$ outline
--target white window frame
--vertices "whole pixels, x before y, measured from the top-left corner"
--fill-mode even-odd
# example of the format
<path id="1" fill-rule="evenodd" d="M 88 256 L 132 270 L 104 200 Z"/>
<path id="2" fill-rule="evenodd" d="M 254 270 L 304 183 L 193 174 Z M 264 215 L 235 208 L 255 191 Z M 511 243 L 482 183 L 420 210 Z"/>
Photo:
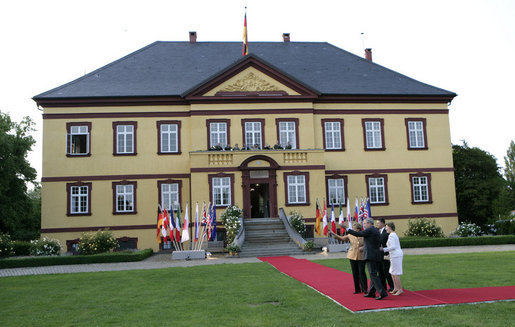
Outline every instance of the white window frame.
<path id="1" fill-rule="evenodd" d="M 176 210 L 179 208 L 180 199 L 179 196 L 179 191 L 180 187 L 179 183 L 162 183 L 161 186 L 161 204 L 162 208 Z"/>
<path id="2" fill-rule="evenodd" d="M 411 120 L 413 121 L 408 121 L 408 126 L 409 144 L 409 148 L 425 148 L 424 128 L 424 124 L 423 121 L 415 121 Z"/>
<path id="3" fill-rule="evenodd" d="M 342 149 L 342 148 L 341 125 L 339 121 L 336 121 L 332 122 L 324 122 L 325 128 L 324 127 L 325 132 L 325 149 L 332 150 L 337 150 Z"/>
<path id="4" fill-rule="evenodd" d="M 428 177 L 426 176 L 414 176 L 412 177 L 413 197 L 413 201 L 418 203 L 419 202 L 428 202 L 430 201 L 429 194 L 429 184 Z"/>
<path id="5" fill-rule="evenodd" d="M 222 148 L 224 148 L 227 146 L 228 138 L 228 127 L 226 122 L 210 122 L 210 126 L 209 130 L 210 136 L 210 147 L 217 146 L 219 143 Z"/>
<path id="6" fill-rule="evenodd" d="M 134 141 L 134 136 L 135 126 L 131 124 L 125 125 L 121 124 L 116 126 L 116 144 L 117 154 L 133 154 L 135 146 Z M 129 140 L 131 144 L 127 144 Z"/>
<path id="7" fill-rule="evenodd" d="M 89 209 L 88 205 L 89 201 L 89 186 L 70 186 L 70 214 L 85 214 L 89 213 Z"/>
<path id="8" fill-rule="evenodd" d="M 288 204 L 303 204 L 307 203 L 306 182 L 306 175 L 287 175 L 288 200 Z"/>
<path id="9" fill-rule="evenodd" d="M 284 148 L 288 145 L 288 141 L 290 144 L 292 149 L 297 149 L 296 138 L 296 125 L 295 121 L 280 121 L 279 124 L 279 141 L 282 147 Z"/>
<path id="10" fill-rule="evenodd" d="M 70 125 L 70 133 L 67 133 L 67 148 L 66 150 L 68 155 L 76 156 L 75 155 L 79 156 L 88 155 L 90 151 L 90 133 L 89 129 L 87 125 Z M 75 152 L 74 138 L 81 135 L 86 135 L 86 152 Z"/>
<path id="11" fill-rule="evenodd" d="M 259 149 L 262 149 L 263 145 L 262 143 L 262 139 L 261 130 L 262 132 L 261 122 L 245 122 L 245 143 L 247 146 L 252 147 L 256 144 L 257 144 Z"/>
<path id="12" fill-rule="evenodd" d="M 333 199 L 333 195 L 337 195 L 334 197 L 336 198 L 336 202 L 332 202 L 336 205 L 338 205 L 341 203 L 345 203 L 345 196 L 346 198 L 345 191 L 345 179 L 343 178 L 332 178 L 327 180 L 328 186 L 328 196 L 329 204 L 331 204 L 331 199 Z"/>
<path id="13" fill-rule="evenodd" d="M 179 136 L 179 124 L 160 124 L 160 138 L 161 142 L 160 147 L 160 153 L 177 153 L 179 150 L 178 142 Z"/>
<path id="14" fill-rule="evenodd" d="M 380 121 L 365 121 L 365 128 L 366 148 L 369 149 L 381 149 L 383 146 L 382 142 L 381 123 Z"/>
<path id="15" fill-rule="evenodd" d="M 231 206 L 231 177 L 212 177 L 212 198 L 213 202 L 218 206 Z"/>
<path id="16" fill-rule="evenodd" d="M 125 185 L 116 184 L 116 213 L 126 213 L 135 211 L 134 194 L 134 185 L 131 184 Z M 122 205 L 120 209 L 120 204 Z"/>
<path id="17" fill-rule="evenodd" d="M 372 204 L 386 203 L 386 193 L 385 178 L 383 177 L 372 177 L 368 178 L 370 202 Z"/>

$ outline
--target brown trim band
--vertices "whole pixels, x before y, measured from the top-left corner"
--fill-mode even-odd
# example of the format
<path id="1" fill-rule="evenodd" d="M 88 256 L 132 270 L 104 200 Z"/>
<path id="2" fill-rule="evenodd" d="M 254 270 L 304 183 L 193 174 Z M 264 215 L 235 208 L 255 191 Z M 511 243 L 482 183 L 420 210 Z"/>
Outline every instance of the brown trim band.
<path id="1" fill-rule="evenodd" d="M 149 225 L 133 225 L 111 226 L 103 226 L 81 227 L 55 228 L 43 228 L 39 231 L 42 233 L 56 233 L 75 232 L 79 232 L 96 231 L 100 229 L 119 230 L 131 230 L 152 229 L 156 229 L 156 224 L 151 224 Z"/>
<path id="2" fill-rule="evenodd" d="M 77 113 L 55 114 L 43 114 L 43 119 L 64 119 L 87 118 L 128 118 L 151 117 L 187 117 L 191 116 L 189 112 L 107 112 L 103 113 Z"/>
<path id="3" fill-rule="evenodd" d="M 161 179 L 184 178 L 190 178 L 191 174 L 138 174 L 136 175 L 108 175 L 86 176 L 74 176 L 52 177 L 42 177 L 41 182 L 53 182 L 76 181 L 87 181 L 110 180 L 117 180 L 140 179 Z"/>
<path id="4" fill-rule="evenodd" d="M 238 167 L 221 167 L 219 168 L 191 168 L 190 171 L 192 173 L 218 172 L 231 172 L 238 171 L 242 170 Z M 326 168 L 325 165 L 307 165 L 303 166 L 280 166 L 275 169 L 282 170 L 323 170 Z M 413 170 L 409 171 L 413 173 Z M 267 169 L 268 167 L 264 168 Z"/>
<path id="5" fill-rule="evenodd" d="M 448 114 L 450 110 L 446 109 L 403 109 L 399 110 L 393 109 L 362 109 L 358 110 L 346 109 L 337 109 L 333 110 L 329 109 L 315 109 L 313 114 L 322 114 L 326 115 L 331 114 L 339 115 L 346 114 L 346 115 L 351 114 L 374 114 L 372 115 L 381 114 L 440 114 Z"/>
<path id="6" fill-rule="evenodd" d="M 454 168 L 421 168 L 415 167 L 417 168 L 409 168 L 387 169 L 370 169 L 348 170 L 326 170 L 326 174 L 330 175 L 335 174 L 372 174 L 395 173 L 418 172 L 454 172 Z"/>

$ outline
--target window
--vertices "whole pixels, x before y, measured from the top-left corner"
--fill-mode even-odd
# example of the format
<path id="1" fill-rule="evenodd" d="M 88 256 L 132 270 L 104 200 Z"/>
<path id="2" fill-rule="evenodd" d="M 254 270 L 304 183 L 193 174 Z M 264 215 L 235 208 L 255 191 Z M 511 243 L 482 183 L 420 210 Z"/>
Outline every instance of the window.
<path id="1" fill-rule="evenodd" d="M 118 247 L 117 251 L 130 250 L 137 249 L 138 238 L 136 237 L 131 237 L 123 236 L 125 237 L 117 238 L 117 239 L 119 247 Z"/>
<path id="2" fill-rule="evenodd" d="M 340 150 L 340 151 L 344 150 L 343 133 L 343 119 L 322 119 L 323 136 L 324 148 L 327 150 Z"/>
<path id="3" fill-rule="evenodd" d="M 181 121 L 157 121 L 158 133 L 158 154 L 180 154 L 180 133 Z"/>
<path id="4" fill-rule="evenodd" d="M 423 150 L 427 149 L 427 144 L 426 123 L 426 119 L 422 118 L 406 118 L 405 122 L 407 130 L 408 148 L 410 150 Z"/>
<path id="5" fill-rule="evenodd" d="M 332 203 L 337 206 L 341 203 L 342 205 L 346 205 L 346 200 L 347 176 L 340 176 L 336 175 L 334 176 L 330 176 L 326 177 L 327 192 L 328 206 Z"/>
<path id="6" fill-rule="evenodd" d="M 257 148 L 262 149 L 264 145 L 264 127 L 265 119 L 242 119 L 243 141 L 245 145 L 249 147 L 253 147 L 257 144 Z"/>
<path id="7" fill-rule="evenodd" d="M 384 119 L 362 119 L 362 122 L 364 134 L 364 138 L 365 150 L 385 150 L 384 141 Z"/>
<path id="8" fill-rule="evenodd" d="M 387 175 L 367 175 L 366 177 L 368 188 L 368 195 L 371 204 L 379 204 L 386 205 L 388 204 L 387 181 Z"/>
<path id="9" fill-rule="evenodd" d="M 68 198 L 67 205 L 67 216 L 82 215 L 91 215 L 91 194 L 92 183 L 87 183 L 80 182 L 76 183 L 67 183 L 67 194 Z"/>
<path id="10" fill-rule="evenodd" d="M 208 130 L 208 143 L 209 147 L 211 147 L 219 145 L 223 148 L 229 144 L 230 144 L 230 133 L 229 135 L 230 120 L 224 119 L 220 120 L 207 120 L 206 122 Z"/>
<path id="11" fill-rule="evenodd" d="M 66 123 L 67 135 L 67 148 L 66 152 L 67 156 L 90 156 L 90 140 L 91 122 L 84 122 L 82 123 Z"/>
<path id="12" fill-rule="evenodd" d="M 168 180 L 170 181 L 158 182 L 160 193 L 160 203 L 162 208 L 168 210 L 171 208 L 176 211 L 179 207 L 180 201 L 180 193 L 181 185 L 180 181 L 172 181 Z"/>
<path id="13" fill-rule="evenodd" d="M 137 182 L 131 182 L 123 181 L 121 182 L 113 182 L 113 214 L 136 214 L 136 190 Z"/>
<path id="14" fill-rule="evenodd" d="M 212 175 L 208 175 L 209 182 L 210 188 L 210 192 L 211 202 L 215 204 L 222 207 L 226 206 L 230 206 L 234 201 L 234 174 L 225 174 L 221 173 L 221 174 Z"/>
<path id="15" fill-rule="evenodd" d="M 136 155 L 136 136 L 137 122 L 113 122 L 113 128 L 114 134 L 113 139 L 113 155 Z"/>
<path id="16" fill-rule="evenodd" d="M 431 188 L 430 184 L 431 178 L 431 174 L 425 174 L 420 173 L 416 174 L 410 174 L 410 179 L 412 194 L 412 204 L 427 203 L 432 203 Z"/>
<path id="17" fill-rule="evenodd" d="M 297 117 L 292 119 L 288 118 L 278 118 L 276 120 L 278 140 L 280 145 L 285 148 L 297 149 L 299 147 L 298 136 L 298 123 L 299 121 Z"/>
<path id="18" fill-rule="evenodd" d="M 309 205 L 309 173 L 295 172 L 289 173 L 284 173 L 285 185 L 285 191 L 286 205 Z"/>

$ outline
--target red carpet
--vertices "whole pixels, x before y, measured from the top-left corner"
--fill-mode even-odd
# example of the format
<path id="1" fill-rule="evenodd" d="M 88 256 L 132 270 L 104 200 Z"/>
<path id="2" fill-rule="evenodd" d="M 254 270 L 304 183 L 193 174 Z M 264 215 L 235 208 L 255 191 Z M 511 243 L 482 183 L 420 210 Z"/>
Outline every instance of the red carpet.
<path id="1" fill-rule="evenodd" d="M 439 305 L 515 299 L 515 286 L 474 288 L 464 289 L 445 289 L 414 291 L 404 290 L 404 294 L 400 296 L 389 296 L 382 300 L 378 301 L 373 298 L 364 298 L 362 294 L 353 294 L 354 286 L 351 274 L 311 262 L 305 259 L 297 259 L 285 256 L 279 257 L 259 257 L 260 261 L 267 262 L 280 271 L 317 290 L 353 312 L 368 310 L 378 310 L 392 308 L 429 306 Z"/>

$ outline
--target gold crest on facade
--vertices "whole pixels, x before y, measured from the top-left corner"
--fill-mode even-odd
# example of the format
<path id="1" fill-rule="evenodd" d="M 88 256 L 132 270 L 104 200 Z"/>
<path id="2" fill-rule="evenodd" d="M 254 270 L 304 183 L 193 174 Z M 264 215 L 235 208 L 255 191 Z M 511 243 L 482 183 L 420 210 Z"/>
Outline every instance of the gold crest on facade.
<path id="1" fill-rule="evenodd" d="M 281 89 L 275 85 L 272 84 L 256 75 L 252 72 L 250 72 L 241 79 L 239 79 L 234 83 L 225 87 L 225 88 L 220 91 L 229 92 L 242 92 L 263 91 L 281 91 Z"/>

